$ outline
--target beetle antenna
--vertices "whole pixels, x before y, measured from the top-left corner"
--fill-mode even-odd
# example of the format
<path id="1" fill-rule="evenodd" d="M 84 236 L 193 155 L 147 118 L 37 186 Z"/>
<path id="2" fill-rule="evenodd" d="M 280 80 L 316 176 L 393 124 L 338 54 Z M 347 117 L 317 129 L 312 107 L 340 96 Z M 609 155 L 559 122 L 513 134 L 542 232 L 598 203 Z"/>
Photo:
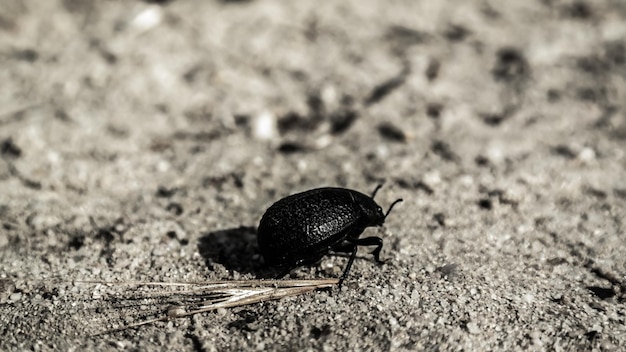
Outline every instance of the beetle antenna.
<path id="1" fill-rule="evenodd" d="M 395 205 L 401 202 L 403 202 L 403 199 L 401 198 L 399 199 L 398 199 L 391 204 L 386 214 L 385 215 L 385 219 L 388 216 L 392 209 Z"/>
<path id="2" fill-rule="evenodd" d="M 373 192 L 371 196 L 372 200 L 373 199 L 378 191 L 383 185 L 382 182 L 380 185 L 379 183 Z"/>

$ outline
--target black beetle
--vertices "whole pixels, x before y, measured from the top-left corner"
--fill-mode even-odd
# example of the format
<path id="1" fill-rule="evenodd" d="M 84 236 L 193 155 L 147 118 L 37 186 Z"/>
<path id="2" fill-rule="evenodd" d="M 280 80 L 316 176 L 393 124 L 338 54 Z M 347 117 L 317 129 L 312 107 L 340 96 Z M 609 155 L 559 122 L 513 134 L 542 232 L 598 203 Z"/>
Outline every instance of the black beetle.
<path id="1" fill-rule="evenodd" d="M 340 285 L 347 276 L 355 258 L 358 246 L 377 246 L 372 253 L 377 263 L 383 263 L 379 257 L 383 244 L 381 237 L 358 238 L 366 228 L 373 226 L 381 226 L 395 204 L 400 203 L 402 199 L 395 200 L 384 215 L 382 209 L 374 200 L 375 195 L 382 185 L 378 185 L 370 197 L 357 191 L 344 188 L 327 187 L 314 189 L 286 197 L 278 201 L 268 208 L 261 220 L 258 229 L 258 243 L 266 264 L 270 266 L 281 266 L 286 268 L 281 277 L 287 274 L 297 266 L 315 263 L 330 251 L 352 253 L 339 282 Z"/>

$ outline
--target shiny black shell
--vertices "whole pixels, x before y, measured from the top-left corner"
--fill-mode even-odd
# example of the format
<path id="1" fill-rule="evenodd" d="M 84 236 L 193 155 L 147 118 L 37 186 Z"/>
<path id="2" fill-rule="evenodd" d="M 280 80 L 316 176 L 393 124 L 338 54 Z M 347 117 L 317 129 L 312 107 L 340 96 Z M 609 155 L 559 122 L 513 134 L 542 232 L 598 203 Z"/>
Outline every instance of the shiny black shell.
<path id="1" fill-rule="evenodd" d="M 292 266 L 314 262 L 318 260 L 332 249 L 340 245 L 346 240 L 356 240 L 367 226 L 381 226 L 385 219 L 382 209 L 371 197 L 357 191 L 344 188 L 335 188 L 328 187 L 314 189 L 286 197 L 273 204 L 265 213 L 260 222 L 258 230 L 258 245 L 267 265 L 283 265 Z"/>

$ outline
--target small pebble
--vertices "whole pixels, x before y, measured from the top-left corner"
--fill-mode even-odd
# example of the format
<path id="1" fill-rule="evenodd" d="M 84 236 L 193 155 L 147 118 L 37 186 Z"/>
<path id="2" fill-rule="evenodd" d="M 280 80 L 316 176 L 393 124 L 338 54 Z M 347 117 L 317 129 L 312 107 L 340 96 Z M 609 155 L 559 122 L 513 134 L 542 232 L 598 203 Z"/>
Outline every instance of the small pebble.
<path id="1" fill-rule="evenodd" d="M 15 293 L 14 293 L 9 296 L 9 300 L 15 302 L 21 300 L 22 296 L 22 293 L 18 292 L 17 292 Z"/>
<path id="2" fill-rule="evenodd" d="M 525 302 L 530 304 L 531 303 L 535 300 L 535 296 L 532 294 L 524 294 L 522 298 Z"/>
<path id="3" fill-rule="evenodd" d="M 276 117 L 272 114 L 268 112 L 263 112 L 255 117 L 253 124 L 253 134 L 256 139 L 263 140 L 271 140 L 275 138 L 278 134 Z"/>
<path id="4" fill-rule="evenodd" d="M 466 326 L 469 333 L 472 334 L 479 334 L 481 331 L 477 324 L 473 322 L 469 322 Z"/>
<path id="5" fill-rule="evenodd" d="M 130 24 L 138 33 L 145 32 L 157 26 L 162 22 L 163 18 L 163 11 L 161 7 L 157 6 L 149 6 L 142 11 L 137 14 Z"/>
<path id="6" fill-rule="evenodd" d="M 580 160 L 586 163 L 593 161 L 596 157 L 596 153 L 595 152 L 592 148 L 587 147 L 583 149 L 582 149 L 578 155 L 579 160 Z"/>

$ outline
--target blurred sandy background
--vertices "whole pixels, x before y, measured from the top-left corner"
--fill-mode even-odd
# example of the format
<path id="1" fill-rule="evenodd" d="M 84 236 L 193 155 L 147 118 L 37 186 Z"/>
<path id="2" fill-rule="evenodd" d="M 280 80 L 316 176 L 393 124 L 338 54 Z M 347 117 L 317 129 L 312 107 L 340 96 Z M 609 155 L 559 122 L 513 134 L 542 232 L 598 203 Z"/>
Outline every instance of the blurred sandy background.
<path id="1" fill-rule="evenodd" d="M 0 350 L 285 350 L 499 350 L 617 350 L 626 345 L 626 233 L 626 3 L 622 0 L 566 1 L 551 0 L 513 1 L 290 1 L 268 0 L 240 1 L 22 1 L 0 0 L 0 346 Z M 368 193 L 385 181 L 376 199 L 384 208 L 399 196 L 404 198 L 382 229 L 367 229 L 366 234 L 384 237 L 382 257 L 390 262 L 378 267 L 363 248 L 342 291 L 323 292 L 174 320 L 103 336 L 89 336 L 166 310 L 166 299 L 155 306 L 118 304 L 129 292 L 123 287 L 72 284 L 70 280 L 142 281 L 186 281 L 250 279 L 260 276 L 255 229 L 262 214 L 272 202 L 289 194 L 320 186 L 342 186 Z M 320 264 L 294 271 L 292 278 L 338 277 L 347 258 L 329 255 Z"/>

